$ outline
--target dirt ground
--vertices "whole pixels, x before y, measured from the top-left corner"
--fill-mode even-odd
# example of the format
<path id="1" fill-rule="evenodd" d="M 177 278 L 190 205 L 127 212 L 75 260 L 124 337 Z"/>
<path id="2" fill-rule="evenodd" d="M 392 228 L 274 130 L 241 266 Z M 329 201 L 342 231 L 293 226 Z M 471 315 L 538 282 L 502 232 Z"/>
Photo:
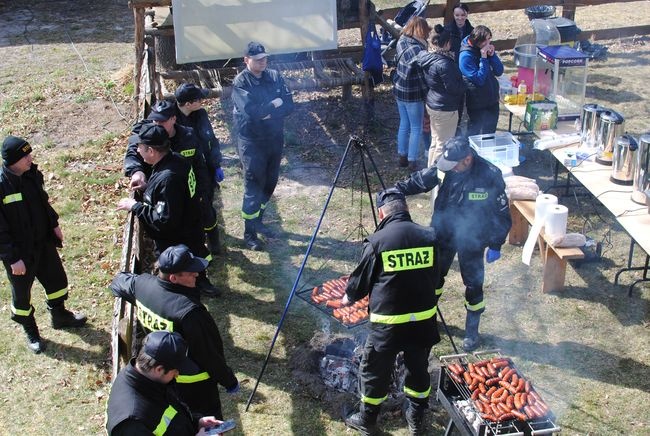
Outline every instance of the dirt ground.
<path id="1" fill-rule="evenodd" d="M 569 226 L 603 243 L 602 261 L 567 268 L 566 291 L 540 296 L 539 258 L 530 269 L 521 264 L 519 247 L 504 247 L 503 258 L 488 269 L 486 284 L 494 310 L 481 326 L 486 347 L 498 347 L 521 361 L 524 371 L 545 382 L 542 386 L 567 434 L 646 434 L 650 431 L 649 410 L 650 326 L 648 322 L 650 290 L 647 284 L 638 286 L 631 300 L 626 297 L 627 287 L 613 285 L 613 274 L 626 263 L 630 238 L 597 202 L 581 197 L 562 199 L 574 214 Z M 120 1 L 52 1 L 0 0 L 0 133 L 26 136 L 39 148 L 78 147 L 91 141 L 126 135 L 135 117 L 130 100 L 121 91 L 128 88 L 133 59 L 131 11 Z M 375 119 L 367 124 L 359 90 L 355 88 L 353 101 L 342 101 L 339 90 L 296 94 L 297 110 L 288 121 L 286 157 L 275 200 L 278 204 L 276 213 L 289 223 L 291 214 L 301 212 L 291 198 L 323 199 L 350 134 L 356 134 L 368 141 L 383 176 L 389 183 L 407 174 L 396 167 L 395 134 L 399 119 L 388 84 L 376 89 Z M 626 129 L 635 136 L 650 131 L 650 93 L 646 85 L 650 70 L 650 40 L 647 36 L 598 42 L 608 46 L 608 59 L 590 64 L 586 101 L 613 108 L 626 116 Z M 650 1 L 578 8 L 575 22 L 584 30 L 650 23 Z M 506 11 L 498 14 L 470 14 L 471 23 L 488 25 L 497 39 L 516 37 L 528 30 L 524 11 Z M 209 109 L 231 174 L 236 173 L 238 158 L 229 133 L 229 101 L 212 101 Z M 536 178 L 543 188 L 550 186 L 553 161 L 548 154 L 530 149 L 530 140 L 523 140 L 528 146 L 521 152 L 528 158 L 514 172 Z M 416 222 L 428 223 L 431 207 L 425 195 L 409 200 Z M 462 310 L 450 307 L 445 314 L 455 339 L 462 338 Z M 341 397 L 313 386 L 304 395 L 329 401 L 331 416 Z M 225 225 L 227 243 L 236 245 L 242 231 L 238 221 Z M 344 31 L 339 34 L 340 45 L 358 45 L 356 31 Z M 237 210 L 241 197 L 222 195 L 224 209 Z M 432 419 L 439 434 L 444 430 L 445 415 L 439 412 Z M 515 70 L 511 52 L 501 53 L 509 74 Z M 640 275 L 627 273 L 622 282 L 627 285 Z M 461 286 L 458 274 L 449 280 L 452 288 Z M 507 127 L 506 112 L 501 113 L 499 128 Z M 612 338 L 607 345 L 594 339 L 602 335 Z M 312 224 L 314 216 L 294 218 Z M 585 400 L 582 393 L 585 383 L 591 397 Z M 234 263 L 240 252 L 236 251 L 227 260 Z M 644 256 L 637 252 L 635 262 L 644 261 Z"/>

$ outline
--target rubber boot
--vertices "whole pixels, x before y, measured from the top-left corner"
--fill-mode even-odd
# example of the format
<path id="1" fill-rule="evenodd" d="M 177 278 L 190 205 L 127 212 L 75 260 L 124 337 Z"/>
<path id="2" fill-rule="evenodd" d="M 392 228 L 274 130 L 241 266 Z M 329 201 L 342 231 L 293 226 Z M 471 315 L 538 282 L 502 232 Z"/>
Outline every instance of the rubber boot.
<path id="1" fill-rule="evenodd" d="M 256 220 L 256 233 L 264 239 L 270 239 L 276 236 L 274 232 L 268 227 L 263 223 L 264 209 L 261 209 L 258 217 Z"/>
<path id="2" fill-rule="evenodd" d="M 218 255 L 222 253 L 220 241 L 219 229 L 216 225 L 211 229 L 206 231 L 206 233 L 208 244 L 208 248 L 211 254 Z"/>
<path id="3" fill-rule="evenodd" d="M 221 295 L 222 291 L 213 285 L 208 278 L 205 271 L 202 271 L 197 278 L 196 285 L 202 295 L 211 298 L 215 298 Z"/>
<path id="4" fill-rule="evenodd" d="M 245 219 L 244 221 L 245 225 L 244 238 L 245 243 L 248 248 L 254 251 L 261 251 L 263 248 L 263 243 L 259 239 L 257 235 L 256 228 L 256 220 Z"/>
<path id="5" fill-rule="evenodd" d="M 87 318 L 83 313 L 75 313 L 67 310 L 63 304 L 52 307 L 47 307 L 51 315 L 52 328 L 59 329 L 73 327 L 81 327 L 86 324 Z"/>
<path id="6" fill-rule="evenodd" d="M 481 314 L 481 312 L 467 311 L 466 320 L 465 331 L 465 337 L 463 341 L 462 348 L 467 352 L 471 352 L 478 348 L 480 344 L 480 340 L 478 331 Z"/>
<path id="7" fill-rule="evenodd" d="M 40 336 L 38 328 L 36 323 L 33 317 L 28 320 L 28 323 L 23 324 L 23 328 L 26 334 L 27 338 L 27 345 L 30 351 L 36 354 L 43 352 L 46 348 L 45 343 Z"/>
<path id="8" fill-rule="evenodd" d="M 427 403 L 417 403 L 409 400 L 409 406 L 405 413 L 405 417 L 408 424 L 410 434 L 414 436 L 418 436 L 425 435 L 426 431 L 424 423 L 424 417 L 425 411 L 427 407 Z"/>
<path id="9" fill-rule="evenodd" d="M 367 406 L 362 404 L 360 411 L 348 416 L 345 420 L 346 425 L 358 431 L 362 436 L 368 436 L 377 435 L 379 432 L 377 425 L 377 419 L 379 412 L 379 407 L 375 406 Z"/>

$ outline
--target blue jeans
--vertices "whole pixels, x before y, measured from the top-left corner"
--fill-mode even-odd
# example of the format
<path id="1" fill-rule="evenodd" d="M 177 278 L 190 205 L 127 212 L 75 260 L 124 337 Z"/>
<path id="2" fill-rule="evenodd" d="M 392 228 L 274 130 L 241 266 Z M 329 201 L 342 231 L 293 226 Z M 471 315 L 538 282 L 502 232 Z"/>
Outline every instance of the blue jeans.
<path id="1" fill-rule="evenodd" d="M 414 162 L 418 160 L 418 153 L 421 135 L 422 135 L 422 126 L 424 114 L 424 102 L 405 102 L 398 99 L 397 104 L 400 117 L 400 121 L 397 138 L 398 154 L 402 156 L 406 155 L 409 161 Z"/>

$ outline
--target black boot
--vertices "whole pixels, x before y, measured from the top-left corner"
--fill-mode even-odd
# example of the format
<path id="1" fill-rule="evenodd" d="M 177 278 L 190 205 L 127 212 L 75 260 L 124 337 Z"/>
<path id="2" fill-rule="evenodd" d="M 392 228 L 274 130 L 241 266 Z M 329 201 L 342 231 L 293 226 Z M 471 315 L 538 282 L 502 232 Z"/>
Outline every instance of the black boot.
<path id="1" fill-rule="evenodd" d="M 257 235 L 256 228 L 256 220 L 245 219 L 244 222 L 245 223 L 244 240 L 248 248 L 254 251 L 261 251 L 263 248 L 263 243 L 259 239 Z"/>
<path id="2" fill-rule="evenodd" d="M 213 285 L 208 278 L 204 270 L 198 275 L 196 283 L 196 287 L 200 290 L 201 295 L 212 298 L 216 298 L 222 294 L 222 291 Z"/>
<path id="3" fill-rule="evenodd" d="M 466 317 L 465 337 L 462 344 L 462 348 L 467 352 L 471 352 L 478 348 L 480 344 L 480 340 L 478 331 L 481 314 L 481 312 L 469 311 L 468 309 Z"/>
<path id="4" fill-rule="evenodd" d="M 405 416 L 408 426 L 410 434 L 414 436 L 419 436 L 427 434 L 424 423 L 424 414 L 427 407 L 426 403 L 420 404 L 409 401 L 409 405 L 406 411 Z"/>
<path id="5" fill-rule="evenodd" d="M 219 228 L 215 225 L 212 229 L 206 231 L 206 233 L 208 244 L 208 248 L 211 254 L 218 255 L 222 253 L 222 250 L 220 242 Z"/>
<path id="6" fill-rule="evenodd" d="M 358 431 L 362 436 L 370 436 L 379 434 L 379 430 L 377 424 L 377 419 L 379 411 L 379 407 L 373 407 L 371 408 L 362 404 L 360 411 L 348 416 L 345 420 L 346 425 Z"/>
<path id="7" fill-rule="evenodd" d="M 23 328 L 26 334 L 27 338 L 27 346 L 33 353 L 38 354 L 46 350 L 45 343 L 40 336 L 38 328 L 34 319 L 32 318 L 25 324 L 23 324 Z"/>
<path id="8" fill-rule="evenodd" d="M 72 327 L 81 327 L 85 325 L 87 318 L 83 313 L 74 313 L 66 309 L 62 303 L 61 305 L 53 307 L 47 307 L 51 314 L 52 328 L 57 329 Z"/>
<path id="9" fill-rule="evenodd" d="M 256 232 L 265 239 L 271 239 L 276 237 L 276 234 L 268 227 L 263 223 L 264 209 L 262 209 L 259 214 L 258 218 L 256 220 Z"/>

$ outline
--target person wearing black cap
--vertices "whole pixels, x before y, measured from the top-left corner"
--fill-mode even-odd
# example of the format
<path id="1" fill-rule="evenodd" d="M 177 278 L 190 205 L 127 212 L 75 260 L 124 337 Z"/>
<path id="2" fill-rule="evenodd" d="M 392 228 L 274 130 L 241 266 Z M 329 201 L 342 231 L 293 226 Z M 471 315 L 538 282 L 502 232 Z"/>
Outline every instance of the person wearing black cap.
<path id="1" fill-rule="evenodd" d="M 35 310 L 31 303 L 31 291 L 34 280 L 38 279 L 45 290 L 47 307 L 51 314 L 52 328 L 83 327 L 87 319 L 83 314 L 73 313 L 65 308 L 65 301 L 68 297 L 67 284 L 67 277 L 56 247 L 62 247 L 63 235 L 58 222 L 58 215 L 49 202 L 48 195 L 44 189 L 44 177 L 32 159 L 32 147 L 26 140 L 13 136 L 6 136 L 2 145 L 3 168 L 0 177 L 0 255 L 6 269 L 12 292 L 11 319 L 22 325 L 27 336 L 29 349 L 35 353 L 39 353 L 45 349 L 45 344 L 40 335 L 34 316 Z"/>
<path id="2" fill-rule="evenodd" d="M 209 91 L 190 83 L 183 83 L 175 90 L 177 123 L 192 128 L 197 136 L 206 164 L 209 177 L 210 188 L 206 193 L 205 202 L 212 206 L 214 198 L 214 191 L 224 179 L 224 173 L 221 167 L 222 159 L 220 144 L 214 132 L 207 112 L 202 106 L 202 101 L 209 96 Z M 217 217 L 216 212 L 204 216 L 204 224 L 210 248 L 214 255 L 220 252 L 219 234 L 217 224 Z"/>
<path id="3" fill-rule="evenodd" d="M 500 258 L 500 250 L 511 227 L 511 219 L 504 181 L 500 170 L 495 166 L 480 156 L 470 147 L 468 139 L 464 137 L 453 137 L 445 143 L 442 156 L 438 159 L 435 166 L 413 173 L 409 179 L 397 183 L 396 187 L 407 196 L 429 191 L 439 185 L 438 195 L 434 204 L 431 226 L 435 229 L 439 243 L 439 257 L 442 279 L 436 293 L 441 296 L 443 290 L 444 278 L 447 274 L 457 253 L 462 280 L 465 286 L 466 327 L 463 348 L 467 351 L 474 351 L 480 344 L 478 329 L 481 315 L 485 309 L 483 290 L 484 274 L 484 258 L 489 264 Z M 446 173 L 441 183 L 437 176 L 438 169 Z"/>
<path id="4" fill-rule="evenodd" d="M 284 142 L 284 118 L 293 111 L 294 105 L 291 93 L 278 71 L 267 68 L 268 56 L 264 46 L 257 42 L 250 42 L 244 55 L 245 69 L 236 76 L 233 82 L 232 98 L 234 106 L 233 111 L 238 140 L 238 151 L 244 170 L 244 195 L 242 207 L 242 217 L 244 221 L 244 239 L 247 247 L 256 251 L 263 249 L 263 242 L 258 238 L 258 234 L 265 238 L 272 236 L 271 232 L 263 223 L 263 216 L 269 201 L 277 185 Z"/>
<path id="5" fill-rule="evenodd" d="M 187 341 L 189 358 L 199 367 L 188 371 L 182 370 L 177 382 L 181 398 L 194 411 L 222 419 L 222 413 L 218 385 L 224 386 L 229 393 L 236 393 L 239 388 L 238 381 L 225 359 L 222 339 L 217 325 L 205 306 L 200 301 L 200 295 L 195 286 L 197 276 L 206 269 L 208 263 L 205 259 L 194 256 L 186 245 L 176 245 L 168 248 L 158 257 L 159 275 L 121 273 L 116 276 L 110 286 L 114 295 L 125 299 L 138 307 L 138 319 L 145 331 L 172 330 L 180 334 Z"/>
<path id="6" fill-rule="evenodd" d="M 208 246 L 212 255 L 220 252 L 220 245 L 219 230 L 217 224 L 217 215 L 212 203 L 213 193 L 213 188 L 212 178 L 209 172 L 196 135 L 193 128 L 177 124 L 176 104 L 167 100 L 161 100 L 154 104 L 147 119 L 137 122 L 132 129 L 133 134 L 129 139 L 124 162 L 125 175 L 131 178 L 131 188 L 135 190 L 143 190 L 146 186 L 146 181 L 151 172 L 151 166 L 145 163 L 137 150 L 137 134 L 143 125 L 152 123 L 163 126 L 169 135 L 171 143 L 171 150 L 186 158 L 192 166 L 196 179 L 197 192 L 200 199 L 201 215 L 204 226 L 204 230 L 208 238 Z"/>
<path id="7" fill-rule="evenodd" d="M 170 151 L 171 143 L 168 133 L 162 125 L 146 124 L 129 141 L 137 143 L 137 150 L 144 162 L 153 168 L 141 201 L 137 201 L 133 198 L 121 198 L 116 209 L 130 211 L 141 221 L 145 231 L 153 241 L 156 255 L 160 253 L 170 246 L 183 243 L 190 247 L 193 253 L 205 257 L 209 254 L 204 244 L 204 232 L 201 224 L 199 197 L 197 191 L 195 174 L 190 164 L 181 156 Z M 199 276 L 198 287 L 207 296 L 215 297 L 221 294 L 219 290 L 211 284 L 204 271 Z"/>
<path id="8" fill-rule="evenodd" d="M 436 320 L 438 296 L 434 293 L 439 280 L 438 254 L 435 232 L 430 228 L 413 223 L 403 194 L 395 188 L 388 188 L 377 195 L 377 205 L 380 223 L 376 231 L 365 239 L 361 261 L 350 276 L 342 304 L 347 306 L 369 294 L 370 332 L 366 341 L 359 370 L 361 401 L 360 411 L 349 416 L 345 423 L 363 434 L 374 434 L 378 431 L 376 423 L 382 401 L 386 400 L 397 354 L 403 350 L 406 373 L 404 389 L 408 402 L 406 417 L 411 434 L 425 434 L 423 418 L 431 390 L 428 360 L 432 346 L 440 341 Z"/>
<path id="9" fill-rule="evenodd" d="M 212 416 L 203 416 L 190 409 L 179 399 L 174 380 L 178 375 L 181 368 L 193 363 L 187 359 L 187 344 L 178 332 L 156 331 L 146 336 L 136 358 L 132 359 L 118 374 L 112 385 L 106 411 L 106 429 L 109 436 L 164 435 L 205 435 L 205 429 L 217 425 L 223 422 Z"/>

